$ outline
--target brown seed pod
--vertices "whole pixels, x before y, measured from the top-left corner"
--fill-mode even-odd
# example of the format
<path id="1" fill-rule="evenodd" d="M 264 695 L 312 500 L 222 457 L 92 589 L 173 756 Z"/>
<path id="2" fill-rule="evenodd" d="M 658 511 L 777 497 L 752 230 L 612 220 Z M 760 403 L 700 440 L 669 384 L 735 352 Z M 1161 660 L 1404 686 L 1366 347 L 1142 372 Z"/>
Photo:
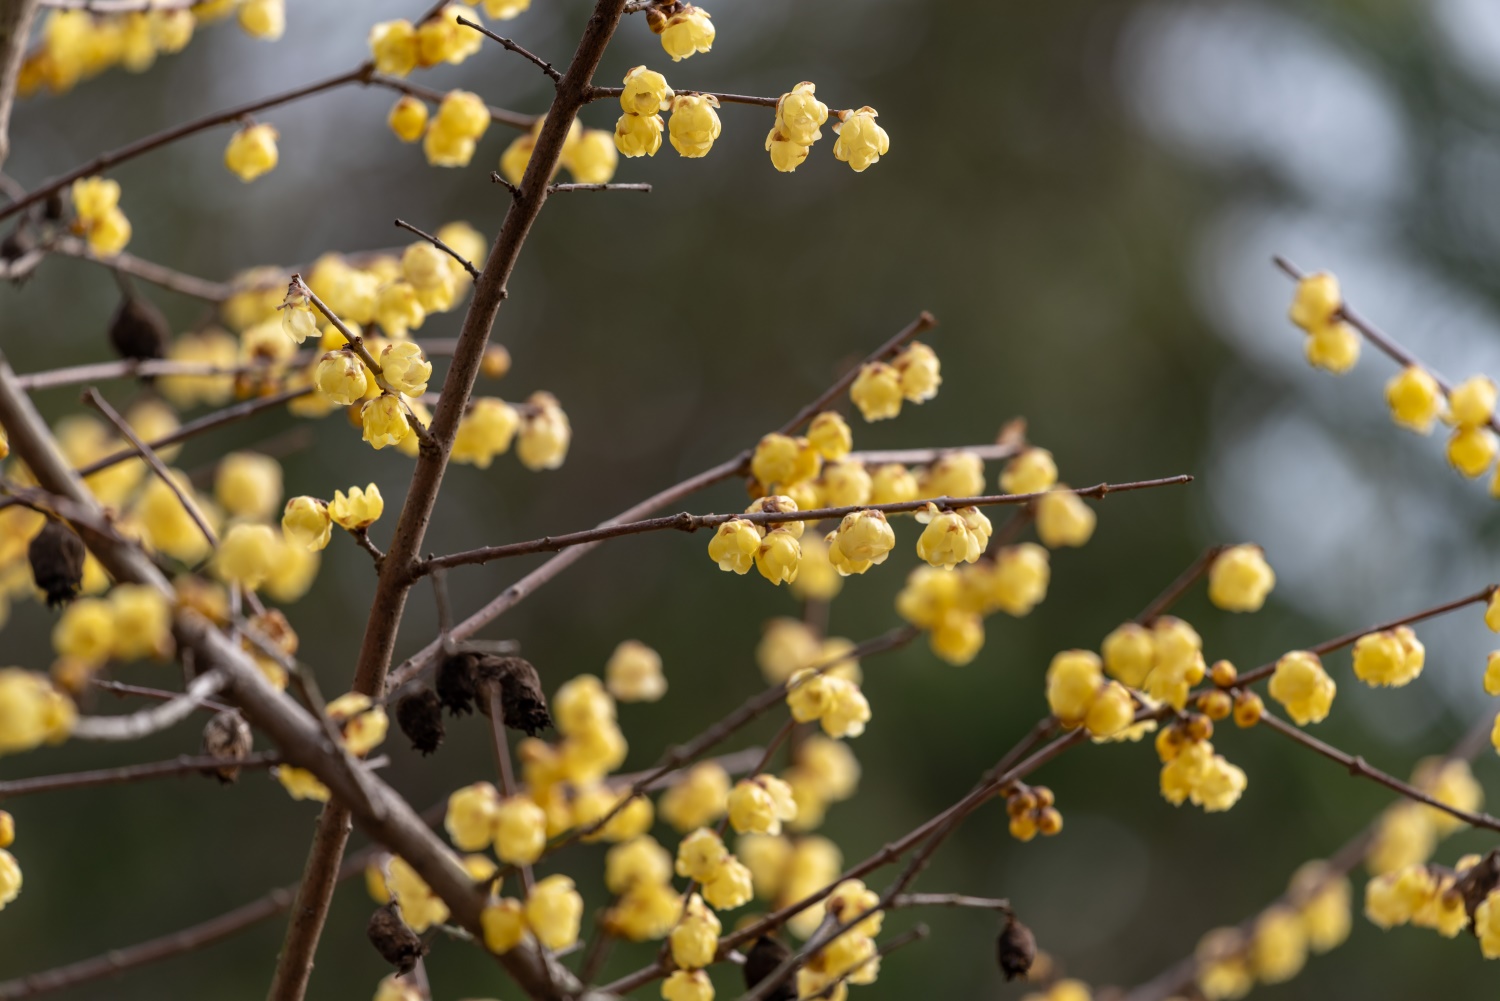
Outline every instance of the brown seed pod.
<path id="1" fill-rule="evenodd" d="M 790 955 L 790 951 L 784 943 L 771 936 L 761 936 L 746 954 L 743 975 L 747 989 L 753 989 L 775 971 Z M 796 997 L 795 976 L 790 975 L 767 995 L 767 1001 L 793 1001 Z"/>
<path id="2" fill-rule="evenodd" d="M 471 653 L 455 653 L 445 658 L 440 664 L 436 672 L 435 689 L 441 703 L 454 716 L 468 715 L 472 710 L 477 693 L 475 667 L 478 656 Z"/>
<path id="3" fill-rule="evenodd" d="M 49 608 L 61 605 L 76 597 L 81 583 L 86 554 L 86 548 L 82 540 L 69 526 L 58 520 L 50 518 L 29 544 L 28 556 L 36 586 L 44 592 Z"/>
<path id="4" fill-rule="evenodd" d="M 164 358 L 171 338 L 170 328 L 164 315 L 149 301 L 134 295 L 127 295 L 122 301 L 111 323 L 108 333 L 110 343 L 122 358 L 143 360 Z"/>
<path id="5" fill-rule="evenodd" d="M 394 904 L 389 903 L 373 911 L 367 926 L 367 936 L 378 953 L 402 975 L 409 973 L 427 951 L 419 936 L 404 923 L 396 912 Z"/>
<path id="6" fill-rule="evenodd" d="M 1007 981 L 1026 976 L 1036 958 L 1037 947 L 1034 933 L 1011 914 L 1007 914 L 1007 920 L 997 939 L 997 955 L 999 966 Z"/>
<path id="7" fill-rule="evenodd" d="M 548 705 L 535 667 L 521 657 L 484 655 L 478 658 L 476 669 L 480 692 L 485 695 L 478 703 L 481 712 L 489 716 L 489 698 L 485 690 L 489 686 L 498 685 L 504 724 L 509 728 L 524 732 L 529 736 L 552 726 Z"/>
<path id="8" fill-rule="evenodd" d="M 202 736 L 202 747 L 204 755 L 227 761 L 241 761 L 250 755 L 253 744 L 253 736 L 249 725 L 237 710 L 226 710 L 216 714 L 206 723 Z M 235 783 L 241 769 L 232 765 L 217 769 L 214 773 L 222 784 Z"/>
<path id="9" fill-rule="evenodd" d="M 432 753 L 441 745 L 445 735 L 440 697 L 433 691 L 425 688 L 404 696 L 396 703 L 395 714 L 398 726 L 411 742 L 413 748 L 425 755 Z"/>

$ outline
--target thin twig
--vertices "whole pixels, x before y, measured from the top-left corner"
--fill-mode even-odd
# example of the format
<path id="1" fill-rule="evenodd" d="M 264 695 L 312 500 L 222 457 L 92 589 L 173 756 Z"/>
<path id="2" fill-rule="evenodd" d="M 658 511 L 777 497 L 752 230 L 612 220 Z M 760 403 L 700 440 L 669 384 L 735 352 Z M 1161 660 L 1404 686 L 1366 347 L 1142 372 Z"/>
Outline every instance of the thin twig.
<path id="1" fill-rule="evenodd" d="M 890 904 L 891 909 L 932 906 L 979 909 L 1007 912 L 1011 910 L 1010 900 L 1003 898 L 984 898 L 955 893 L 911 893 L 894 896 Z"/>
<path id="2" fill-rule="evenodd" d="M 477 267 L 448 244 L 437 237 L 424 231 L 398 218 L 393 223 L 398 227 L 413 233 L 431 244 L 451 257 L 465 269 L 471 277 L 477 279 L 481 273 Z"/>
<path id="3" fill-rule="evenodd" d="M 263 752 L 233 761 L 215 757 L 183 755 L 171 760 L 68 773 L 41 776 L 0 782 L 0 800 L 40 793 L 129 783 L 178 775 L 216 771 L 229 765 L 241 769 L 254 769 L 270 767 L 280 762 L 280 756 L 273 752 Z"/>
<path id="4" fill-rule="evenodd" d="M 561 80 L 561 74 L 549 63 L 512 40 L 499 35 L 482 25 L 469 20 L 462 16 L 458 16 L 454 19 L 459 24 L 467 26 L 531 62 L 556 83 Z"/>
<path id="5" fill-rule="evenodd" d="M 229 298 L 233 291 L 230 285 L 201 278 L 122 251 L 110 256 L 96 255 L 84 240 L 63 234 L 44 248 L 49 252 L 98 264 L 118 273 L 122 272 L 180 294 L 218 304 Z"/>
<path id="6" fill-rule="evenodd" d="M 126 695 L 149 698 L 158 701 L 169 701 L 179 698 L 182 693 L 134 685 L 112 680 L 95 677 L 90 679 L 91 686 L 110 692 L 118 696 Z M 198 708 L 204 712 L 215 713 L 230 711 L 233 707 L 221 702 L 208 698 L 199 700 Z"/>
<path id="7" fill-rule="evenodd" d="M 589 192 L 620 191 L 647 193 L 652 192 L 652 185 L 648 183 L 558 183 L 549 185 L 547 189 L 549 193 Z"/>
<path id="8" fill-rule="evenodd" d="M 165 464 L 151 447 L 140 438 L 129 423 L 91 386 L 84 394 L 84 401 L 102 414 L 131 444 L 146 462 L 155 474 L 174 495 L 207 541 L 211 549 L 218 549 L 218 538 L 195 501 L 172 476 Z"/>
<path id="9" fill-rule="evenodd" d="M 782 434 L 794 433 L 850 388 L 865 365 L 883 360 L 895 354 L 911 340 L 937 326 L 937 320 L 930 312 L 923 310 L 913 321 L 872 352 L 859 364 L 853 366 L 824 391 L 801 409 L 777 431 Z"/>
<path id="10" fill-rule="evenodd" d="M 721 103 L 739 104 L 753 106 L 775 108 L 780 101 L 780 97 L 765 97 L 673 88 L 677 95 L 688 95 L 714 97 Z M 624 92 L 624 87 L 594 87 L 590 92 L 589 98 L 590 102 L 610 98 L 619 98 Z"/>
<path id="11" fill-rule="evenodd" d="M 756 525 L 829 520 L 862 511 L 879 511 L 887 514 L 917 512 L 932 504 L 943 510 L 987 506 L 1027 504 L 1047 494 L 1005 494 L 955 498 L 943 497 L 900 502 L 811 509 L 806 511 L 739 513 L 695 515 L 687 513 L 623 523 L 529 541 L 476 549 L 421 561 L 413 570 L 418 577 L 435 569 L 486 563 L 498 559 L 554 551 L 623 536 L 666 530 L 677 530 L 691 533 L 706 528 L 713 528 L 733 520 L 744 520 Z M 1190 483 L 1194 478 L 1186 473 L 1176 476 L 1123 483 L 1104 483 L 1072 491 L 1076 496 L 1101 499 L 1110 494 Z"/>
<path id="12" fill-rule="evenodd" d="M 1215 559 L 1228 547 L 1222 544 L 1209 547 L 1155 599 L 1145 609 L 1136 619 L 1137 624 L 1149 626 L 1174 606 L 1197 581 L 1208 571 Z"/>
<path id="13" fill-rule="evenodd" d="M 139 739 L 172 727 L 193 713 L 203 701 L 226 687 L 228 679 L 221 671 L 210 670 L 192 681 L 185 692 L 176 698 L 151 708 L 127 715 L 102 717 L 95 716 L 81 717 L 75 723 L 70 736 L 76 739 L 103 741 L 130 741 Z"/>

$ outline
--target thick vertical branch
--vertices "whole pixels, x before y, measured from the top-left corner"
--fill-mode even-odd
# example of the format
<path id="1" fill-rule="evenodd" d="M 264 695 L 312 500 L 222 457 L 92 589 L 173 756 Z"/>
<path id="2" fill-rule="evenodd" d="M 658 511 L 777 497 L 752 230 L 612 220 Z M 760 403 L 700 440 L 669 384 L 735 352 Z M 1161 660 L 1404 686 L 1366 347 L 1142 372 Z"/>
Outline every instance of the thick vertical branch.
<path id="1" fill-rule="evenodd" d="M 24 58 L 31 22 L 38 5 L 38 0 L 0 0 L 0 165 L 4 164 L 9 151 L 9 124 L 11 111 L 16 95 L 19 72 Z"/>

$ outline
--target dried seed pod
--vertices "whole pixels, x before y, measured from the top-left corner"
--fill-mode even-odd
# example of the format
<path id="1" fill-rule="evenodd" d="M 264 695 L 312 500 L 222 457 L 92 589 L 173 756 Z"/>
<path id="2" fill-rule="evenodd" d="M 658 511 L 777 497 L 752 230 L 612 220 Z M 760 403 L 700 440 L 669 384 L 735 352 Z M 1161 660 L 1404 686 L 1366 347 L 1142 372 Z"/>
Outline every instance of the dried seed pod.
<path id="1" fill-rule="evenodd" d="M 237 710 L 226 710 L 218 713 L 207 722 L 202 735 L 202 748 L 205 755 L 218 759 L 237 762 L 245 759 L 250 754 L 253 744 L 253 736 L 249 725 Z M 240 769 L 232 765 L 217 769 L 215 774 L 221 783 L 227 784 L 236 782 Z"/>
<path id="2" fill-rule="evenodd" d="M 476 672 L 480 682 L 481 695 L 487 686 L 498 685 L 504 724 L 509 728 L 525 732 L 529 737 L 553 725 L 536 668 L 523 658 L 486 655 L 478 658 Z M 478 703 L 481 711 L 489 716 L 489 699 L 487 693 Z"/>
<path id="3" fill-rule="evenodd" d="M 48 606 L 55 607 L 66 603 L 77 595 L 81 583 L 86 555 L 86 548 L 80 537 L 68 526 L 59 520 L 50 518 L 29 544 L 28 556 L 36 586 L 45 593 Z"/>
<path id="4" fill-rule="evenodd" d="M 440 664 L 436 673 L 435 690 L 442 704 L 455 716 L 466 715 L 472 711 L 477 692 L 475 670 L 477 655 L 470 653 L 455 653 L 445 658 Z"/>
<path id="5" fill-rule="evenodd" d="M 134 295 L 126 295 L 112 320 L 108 333 L 110 342 L 122 358 L 144 360 L 165 358 L 171 337 L 170 328 L 164 315 L 149 301 Z"/>
<path id="6" fill-rule="evenodd" d="M 373 911 L 367 926 L 367 936 L 378 953 L 402 975 L 408 974 L 427 951 L 419 936 L 404 923 L 396 912 L 395 905 L 389 903 Z"/>
<path id="7" fill-rule="evenodd" d="M 442 716 L 442 702 L 434 691 L 425 688 L 403 696 L 397 703 L 395 709 L 396 720 L 401 730 L 411 742 L 413 748 L 426 755 L 435 751 L 443 741 L 445 734 Z"/>
<path id="8" fill-rule="evenodd" d="M 775 971 L 790 955 L 788 947 L 778 939 L 770 936 L 761 936 L 746 954 L 743 975 L 747 989 L 753 989 Z M 795 986 L 796 976 L 790 974 L 767 995 L 767 1001 L 795 1001 L 797 994 Z"/>
<path id="9" fill-rule="evenodd" d="M 997 940 L 997 955 L 999 966 L 1007 981 L 1026 976 L 1036 958 L 1037 946 L 1033 932 L 1009 913 L 1006 923 Z"/>

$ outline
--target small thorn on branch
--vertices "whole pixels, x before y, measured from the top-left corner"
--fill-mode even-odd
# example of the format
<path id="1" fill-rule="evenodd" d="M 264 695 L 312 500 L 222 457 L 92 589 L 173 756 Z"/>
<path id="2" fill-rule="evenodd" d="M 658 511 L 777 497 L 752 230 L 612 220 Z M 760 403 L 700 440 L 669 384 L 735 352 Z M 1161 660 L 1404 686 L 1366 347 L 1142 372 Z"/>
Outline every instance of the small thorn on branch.
<path id="1" fill-rule="evenodd" d="M 545 74 L 556 83 L 561 80 L 561 73 L 549 63 L 512 40 L 500 35 L 481 25 L 458 15 L 456 22 L 477 31 L 486 37 L 500 44 L 505 48 L 525 58 L 539 68 Z"/>
<path id="2" fill-rule="evenodd" d="M 449 245 L 437 237 L 426 232 L 398 218 L 393 223 L 398 227 L 413 233 L 447 254 L 460 264 L 469 274 L 472 278 L 477 280 L 481 275 L 478 268 Z"/>

